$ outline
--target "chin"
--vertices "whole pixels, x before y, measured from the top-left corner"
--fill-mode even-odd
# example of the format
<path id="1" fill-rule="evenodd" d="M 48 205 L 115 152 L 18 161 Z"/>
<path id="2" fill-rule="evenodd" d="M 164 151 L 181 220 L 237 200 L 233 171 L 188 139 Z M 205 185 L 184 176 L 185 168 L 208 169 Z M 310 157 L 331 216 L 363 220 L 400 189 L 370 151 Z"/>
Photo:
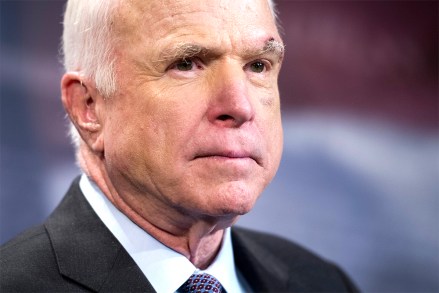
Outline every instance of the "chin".
<path id="1" fill-rule="evenodd" d="M 180 187 L 177 193 L 174 189 L 172 196 L 167 196 L 178 209 L 182 209 L 185 214 L 203 217 L 209 217 L 218 218 L 220 217 L 233 219 L 234 218 L 246 214 L 251 211 L 265 186 L 263 181 L 250 181 L 241 180 L 221 182 L 211 182 L 205 183 L 200 180 L 197 184 L 186 184 Z"/>
<path id="2" fill-rule="evenodd" d="M 246 214 L 251 211 L 254 205 L 255 204 L 234 204 L 229 202 L 229 203 L 222 205 L 218 205 L 212 210 L 207 213 L 213 216 L 228 216 L 232 217 L 245 215 Z"/>
<path id="3" fill-rule="evenodd" d="M 211 199 L 209 205 L 212 209 L 210 214 L 220 216 L 240 216 L 245 214 L 251 211 L 255 204 L 261 192 L 259 190 L 255 190 L 243 188 L 238 188 L 237 189 L 235 185 L 233 188 L 228 188 L 225 190 L 221 190 L 217 193 L 211 195 Z"/>

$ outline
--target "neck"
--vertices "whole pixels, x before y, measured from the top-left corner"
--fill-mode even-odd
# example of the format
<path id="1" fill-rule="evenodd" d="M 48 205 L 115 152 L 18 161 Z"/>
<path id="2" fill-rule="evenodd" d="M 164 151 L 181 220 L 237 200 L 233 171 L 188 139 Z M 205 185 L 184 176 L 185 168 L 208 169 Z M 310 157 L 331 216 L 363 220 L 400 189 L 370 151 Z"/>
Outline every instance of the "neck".
<path id="1" fill-rule="evenodd" d="M 132 202 L 128 203 L 116 193 L 112 192 L 111 196 L 107 196 L 118 209 L 149 234 L 162 243 L 172 249 L 182 254 L 198 268 L 203 269 L 207 268 L 212 262 L 216 256 L 221 246 L 225 226 L 221 224 L 221 221 L 210 219 L 200 219 L 184 216 L 177 213 L 173 214 L 172 217 L 162 217 L 163 213 L 157 213 L 163 209 L 134 209 L 131 207 L 146 206 L 141 202 L 137 204 Z"/>
<path id="2" fill-rule="evenodd" d="M 168 247 L 182 254 L 199 269 L 206 269 L 212 262 L 215 258 L 221 246 L 224 233 L 224 229 L 230 226 L 236 221 L 236 217 L 214 217 L 202 215 L 191 215 L 176 208 L 170 207 L 166 202 L 158 202 L 149 200 L 148 196 L 141 195 L 141 192 L 125 187 L 117 188 L 110 179 L 106 170 L 103 156 L 98 156 L 92 153 L 88 150 L 83 150 L 79 156 L 80 165 L 85 172 L 96 184 L 107 198 L 123 213 L 135 223 L 149 234 Z"/>

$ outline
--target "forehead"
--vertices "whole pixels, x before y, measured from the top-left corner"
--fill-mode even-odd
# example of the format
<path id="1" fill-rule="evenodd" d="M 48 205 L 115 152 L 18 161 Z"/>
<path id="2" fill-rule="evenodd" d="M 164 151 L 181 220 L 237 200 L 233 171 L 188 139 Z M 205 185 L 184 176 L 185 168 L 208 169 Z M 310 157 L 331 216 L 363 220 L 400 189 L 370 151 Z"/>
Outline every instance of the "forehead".
<path id="1" fill-rule="evenodd" d="M 174 41 L 194 37 L 206 38 L 211 42 L 219 41 L 223 43 L 227 38 L 229 43 L 242 42 L 243 37 L 248 39 L 255 38 L 267 38 L 262 34 L 278 35 L 274 19 L 267 0 L 152 0 L 148 1 L 140 0 L 122 1 L 115 12 L 114 24 L 113 28 L 118 38 L 126 42 L 134 42 L 138 40 L 155 42 L 159 40 L 170 39 Z"/>

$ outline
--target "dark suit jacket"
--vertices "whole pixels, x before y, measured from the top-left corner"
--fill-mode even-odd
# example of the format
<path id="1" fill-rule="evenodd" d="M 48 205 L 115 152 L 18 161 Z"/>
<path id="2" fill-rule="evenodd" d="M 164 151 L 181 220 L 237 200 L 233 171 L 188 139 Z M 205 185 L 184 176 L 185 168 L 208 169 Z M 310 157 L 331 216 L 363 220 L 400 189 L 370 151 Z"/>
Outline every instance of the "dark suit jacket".
<path id="1" fill-rule="evenodd" d="M 94 212 L 79 188 L 79 177 L 73 183 L 62 202 L 43 225 L 30 229 L 4 245 L 0 251 L 0 292 L 52 292 L 91 291 L 108 292 L 112 291 L 135 292 L 154 292 L 153 288 L 133 260 Z M 356 291 L 354 286 L 343 272 L 335 266 L 319 258 L 295 244 L 280 238 L 239 228 L 232 228 L 232 239 L 236 265 L 254 291 L 287 292 L 316 292 L 320 291 L 333 292 Z"/>

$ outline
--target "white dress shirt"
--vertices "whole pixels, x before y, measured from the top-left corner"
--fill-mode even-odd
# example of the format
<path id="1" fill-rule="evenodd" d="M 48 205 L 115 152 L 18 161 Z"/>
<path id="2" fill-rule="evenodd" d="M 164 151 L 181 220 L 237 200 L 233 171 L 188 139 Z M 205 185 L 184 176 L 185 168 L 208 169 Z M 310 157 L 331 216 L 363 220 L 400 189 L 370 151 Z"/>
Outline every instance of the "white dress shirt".
<path id="1" fill-rule="evenodd" d="M 174 292 L 194 273 L 205 272 L 217 278 L 227 292 L 243 292 L 247 285 L 243 279 L 239 277 L 235 269 L 231 237 L 230 228 L 226 229 L 224 234 L 223 243 L 217 256 L 213 262 L 206 270 L 202 271 L 198 269 L 184 256 L 166 246 L 154 238 L 134 223 L 114 206 L 94 183 L 86 175 L 82 175 L 80 182 L 80 187 L 85 197 L 104 224 L 117 239 L 136 263 L 156 291 L 160 293 L 170 293 Z"/>

